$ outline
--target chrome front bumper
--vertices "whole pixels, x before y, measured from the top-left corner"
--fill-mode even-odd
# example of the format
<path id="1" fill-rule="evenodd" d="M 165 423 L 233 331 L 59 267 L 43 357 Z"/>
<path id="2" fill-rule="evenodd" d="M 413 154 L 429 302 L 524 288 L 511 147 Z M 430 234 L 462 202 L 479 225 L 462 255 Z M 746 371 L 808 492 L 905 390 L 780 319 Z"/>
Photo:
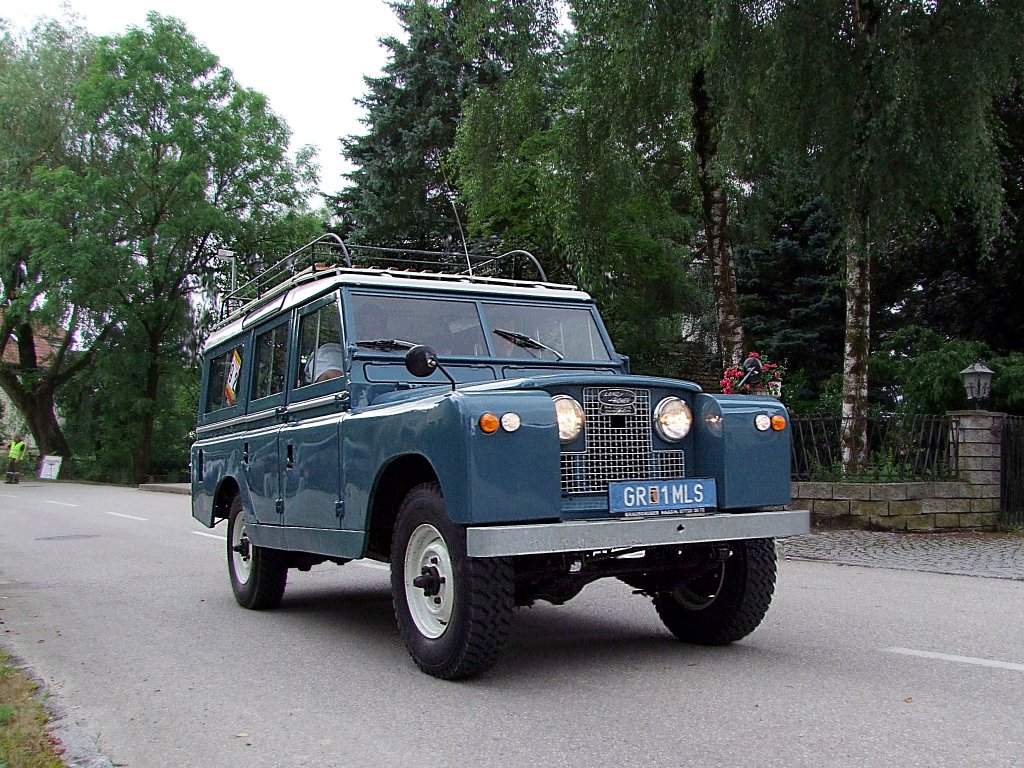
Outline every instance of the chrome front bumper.
<path id="1" fill-rule="evenodd" d="M 763 538 L 777 538 L 810 533 L 810 518 L 808 510 L 737 513 L 719 513 L 713 515 L 594 520 L 557 523 L 471 527 L 467 528 L 467 554 L 471 557 L 491 557 L 643 547 Z"/>

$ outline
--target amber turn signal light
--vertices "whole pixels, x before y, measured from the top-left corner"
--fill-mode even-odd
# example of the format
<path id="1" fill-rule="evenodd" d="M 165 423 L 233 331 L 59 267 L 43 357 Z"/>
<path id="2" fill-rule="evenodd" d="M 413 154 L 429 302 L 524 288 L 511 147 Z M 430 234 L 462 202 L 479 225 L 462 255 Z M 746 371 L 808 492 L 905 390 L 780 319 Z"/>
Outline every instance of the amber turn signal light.
<path id="1" fill-rule="evenodd" d="M 500 421 L 497 415 L 488 412 L 480 416 L 479 421 L 480 429 L 487 434 L 491 434 L 497 431 L 500 425 Z"/>
<path id="2" fill-rule="evenodd" d="M 785 429 L 787 424 L 785 416 L 779 415 L 775 415 L 771 417 L 771 426 L 773 430 L 777 431 L 781 431 Z"/>

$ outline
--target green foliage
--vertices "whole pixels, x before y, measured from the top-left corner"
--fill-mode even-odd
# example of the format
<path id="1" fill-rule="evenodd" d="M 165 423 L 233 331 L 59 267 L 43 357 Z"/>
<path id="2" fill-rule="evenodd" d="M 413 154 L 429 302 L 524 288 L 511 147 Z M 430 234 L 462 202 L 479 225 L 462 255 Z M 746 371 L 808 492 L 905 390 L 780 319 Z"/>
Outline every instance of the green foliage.
<path id="1" fill-rule="evenodd" d="M 458 117 L 476 74 L 455 33 L 456 16 L 460 13 L 460 3 L 436 3 L 429 0 L 401 0 L 392 6 L 409 38 L 406 42 L 390 37 L 381 42 L 391 53 L 382 77 L 364 79 L 369 92 L 358 104 L 366 109 L 366 134 L 343 139 L 343 154 L 356 168 L 348 177 L 352 184 L 333 199 L 334 205 L 344 221 L 345 236 L 356 242 L 428 249 L 452 249 L 459 243 L 459 230 L 451 202 L 455 193 L 445 174 L 445 164 L 453 146 Z M 464 220 L 464 209 L 457 214 Z"/>
<path id="2" fill-rule="evenodd" d="M 797 4 L 779 4 L 769 11 L 759 30 L 768 44 L 750 64 L 763 73 L 757 106 L 764 148 L 790 158 L 796 168 L 812 168 L 818 188 L 844 212 L 855 210 L 871 224 L 873 238 L 880 238 L 892 224 L 906 227 L 937 211 L 948 212 L 969 196 L 992 212 L 998 211 L 999 188 L 995 157 L 996 129 L 990 118 L 994 97 L 1005 91 L 1012 72 L 1024 11 L 1018 2 L 933 3 L 911 0 L 854 5 L 838 0 L 812 0 Z"/>
<path id="3" fill-rule="evenodd" d="M 826 384 L 841 367 L 843 351 L 843 290 L 835 252 L 838 223 L 831 208 L 823 200 L 810 200 L 781 218 L 779 224 L 771 229 L 764 244 L 740 246 L 736 250 L 736 267 L 740 304 L 749 346 L 763 351 L 771 359 L 780 361 L 787 369 L 784 396 L 789 406 L 800 412 L 814 411 Z"/>
<path id="4" fill-rule="evenodd" d="M 982 362 L 994 371 L 990 410 L 1024 415 L 1024 354 L 1015 352 L 1002 356 L 997 355 L 985 343 L 946 338 L 927 328 L 911 325 L 899 330 L 872 359 L 872 375 L 882 382 L 884 396 L 879 405 L 884 410 L 899 410 L 912 413 L 936 414 L 973 407 L 966 398 L 960 372 L 976 362 Z"/>
<path id="5" fill-rule="evenodd" d="M 0 649 L 0 767 L 8 768 L 62 768 L 65 764 L 60 757 L 63 750 L 47 731 L 48 715 L 37 695 L 37 684 L 17 666 L 8 654 Z"/>
<path id="6" fill-rule="evenodd" d="M 293 160 L 287 153 L 289 131 L 261 94 L 245 88 L 177 20 L 150 13 L 146 25 L 99 41 L 51 22 L 37 29 L 19 46 L 7 41 L 16 66 L 5 67 L 0 84 L 0 100 L 6 114 L 27 114 L 25 120 L 5 122 L 0 131 L 0 172 L 11 175 L 0 197 L 0 253 L 11 265 L 2 271 L 6 304 L 0 344 L 16 339 L 20 356 L 18 372 L 0 367 L 0 381 L 21 409 L 49 409 L 53 434 L 35 435 L 45 450 L 68 453 L 52 415 L 53 396 L 81 370 L 105 356 L 84 387 L 99 381 L 125 412 L 111 454 L 123 447 L 135 460 L 119 455 L 110 462 L 146 475 L 164 411 L 159 400 L 163 373 L 180 369 L 182 350 L 195 347 L 191 298 L 196 291 L 214 292 L 221 275 L 211 260 L 219 247 L 233 247 L 243 259 L 266 244 L 301 236 L 294 248 L 321 228 L 304 206 L 316 178 L 311 151 L 304 147 Z M 23 339 L 44 327 L 77 346 L 33 359 Z M 41 417 L 27 415 L 35 433 Z M 114 375 L 99 376 L 107 366 Z"/>
<path id="7" fill-rule="evenodd" d="M 1024 326 L 1024 304 L 1018 299 L 1024 292 L 1024 89 L 1018 87 L 1013 94 L 999 102 L 993 117 L 1000 139 L 999 155 L 1004 205 L 999 230 L 994 238 L 979 224 L 976 210 L 968 206 L 958 208 L 948 226 L 933 218 L 917 228 L 913 237 L 896 243 L 889 259 L 879 265 L 876 296 L 882 310 L 875 315 L 874 326 L 883 338 L 907 323 L 925 326 L 948 338 L 960 338 L 984 342 L 1001 353 L 1024 350 L 1024 340 L 1018 330 Z"/>
<path id="8" fill-rule="evenodd" d="M 994 371 L 992 401 L 992 409 L 1017 415 L 1024 415 L 1024 353 L 1014 352 L 1007 355 L 990 359 L 988 365 Z"/>
<path id="9" fill-rule="evenodd" d="M 150 475 L 160 480 L 182 482 L 188 480 L 188 459 L 198 405 L 199 369 L 180 358 L 163 361 L 154 414 L 153 449 L 147 470 L 142 472 L 138 440 L 138 426 L 149 412 L 149 401 L 144 395 L 147 379 L 148 361 L 137 343 L 118 335 L 111 340 L 108 353 L 100 357 L 97 363 L 62 389 L 58 400 L 61 412 L 65 415 L 65 430 L 75 458 L 67 467 L 72 476 L 81 479 L 131 484 L 139 481 L 141 475 Z"/>
<path id="10" fill-rule="evenodd" d="M 636 370 L 665 372 L 671 365 L 663 344 L 679 339 L 679 313 L 695 304 L 695 290 L 686 269 L 691 259 L 692 219 L 672 207 L 681 195 L 665 187 L 666 178 L 678 188 L 678 137 L 638 146 L 634 122 L 616 122 L 607 106 L 620 102 L 600 73 L 608 68 L 606 45 L 582 43 L 580 35 L 562 46 L 552 32 L 554 3 L 538 0 L 513 4 L 476 2 L 459 27 L 466 49 L 483 62 L 481 70 L 502 72 L 501 76 L 479 84 L 465 104 L 453 158 L 462 192 L 469 202 L 470 229 L 477 237 L 495 240 L 505 247 L 525 247 L 537 253 L 553 278 L 577 283 L 595 295 L 619 348 L 633 357 Z"/>

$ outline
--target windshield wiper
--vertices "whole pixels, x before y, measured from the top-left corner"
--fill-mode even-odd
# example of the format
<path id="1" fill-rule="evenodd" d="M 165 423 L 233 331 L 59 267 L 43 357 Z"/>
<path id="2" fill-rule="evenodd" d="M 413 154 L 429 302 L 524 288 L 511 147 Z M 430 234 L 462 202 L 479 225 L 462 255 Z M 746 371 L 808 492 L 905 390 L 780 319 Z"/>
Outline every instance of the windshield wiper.
<path id="1" fill-rule="evenodd" d="M 407 350 L 412 348 L 417 345 L 408 341 L 397 339 L 379 339 L 377 340 L 360 340 L 356 342 L 357 346 L 374 350 L 388 352 L 392 352 L 402 350 Z"/>
<path id="2" fill-rule="evenodd" d="M 493 332 L 516 345 L 528 349 L 538 349 L 550 351 L 556 356 L 559 361 L 564 360 L 564 355 L 557 350 L 552 348 L 533 338 L 519 333 L 497 328 L 494 328 Z"/>

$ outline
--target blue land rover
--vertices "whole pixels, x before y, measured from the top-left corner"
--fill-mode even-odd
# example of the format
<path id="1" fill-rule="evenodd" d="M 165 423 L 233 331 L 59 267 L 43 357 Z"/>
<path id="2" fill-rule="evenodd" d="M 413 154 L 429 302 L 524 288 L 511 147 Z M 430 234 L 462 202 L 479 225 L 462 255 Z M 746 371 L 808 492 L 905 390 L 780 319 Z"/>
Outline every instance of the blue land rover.
<path id="1" fill-rule="evenodd" d="M 703 644 L 730 644 L 756 629 L 770 605 L 776 574 L 774 538 L 808 532 L 808 512 L 783 510 L 790 501 L 790 437 L 786 410 L 776 399 L 705 394 L 692 382 L 631 375 L 627 360 L 616 353 L 591 297 L 572 286 L 548 282 L 533 256 L 519 250 L 495 259 L 350 246 L 329 235 L 295 252 L 227 298 L 228 314 L 205 343 L 197 442 L 191 452 L 193 516 L 209 528 L 226 519 L 228 572 L 235 598 L 246 609 L 274 608 L 283 599 L 288 569 L 367 558 L 389 563 L 396 621 L 411 657 L 424 672 L 445 679 L 466 678 L 492 666 L 509 636 L 515 609 L 541 599 L 561 605 L 595 579 L 615 576 L 648 597 L 667 628 L 681 640 Z M 508 264 L 514 277 L 493 276 Z"/>

